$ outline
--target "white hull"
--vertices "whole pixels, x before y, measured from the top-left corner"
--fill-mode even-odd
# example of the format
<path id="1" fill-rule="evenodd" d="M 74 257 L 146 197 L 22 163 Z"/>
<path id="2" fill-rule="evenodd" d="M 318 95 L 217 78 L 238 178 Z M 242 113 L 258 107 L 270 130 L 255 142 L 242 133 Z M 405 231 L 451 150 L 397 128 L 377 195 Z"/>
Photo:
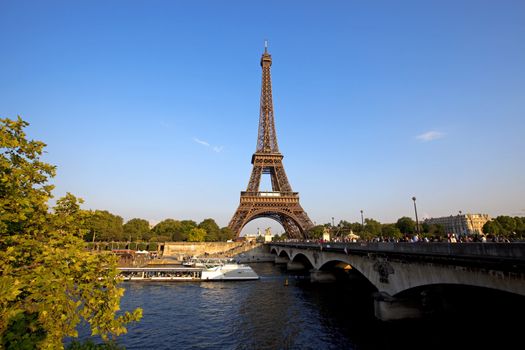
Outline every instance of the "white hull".
<path id="1" fill-rule="evenodd" d="M 171 281 L 225 281 L 248 280 L 256 280 L 260 278 L 249 266 L 237 264 L 226 264 L 207 268 L 179 268 L 160 267 L 152 268 L 120 268 L 120 274 L 124 281 L 154 281 L 158 282 Z"/>
<path id="2" fill-rule="evenodd" d="M 224 265 L 218 266 L 204 270 L 202 272 L 201 279 L 204 280 L 255 280 L 260 278 L 249 266 L 234 264 L 226 264 Z"/>

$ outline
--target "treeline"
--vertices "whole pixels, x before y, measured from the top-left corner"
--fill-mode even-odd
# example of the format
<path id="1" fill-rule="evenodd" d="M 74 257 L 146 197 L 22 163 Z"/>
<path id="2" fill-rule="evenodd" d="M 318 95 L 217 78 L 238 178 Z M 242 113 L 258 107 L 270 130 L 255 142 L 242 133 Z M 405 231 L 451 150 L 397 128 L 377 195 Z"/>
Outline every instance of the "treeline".
<path id="1" fill-rule="evenodd" d="M 492 220 L 491 220 L 484 224 L 483 229 L 484 233 L 493 235 L 498 236 L 502 236 L 510 238 L 515 237 L 525 237 L 525 217 L 499 216 Z"/>
<path id="2" fill-rule="evenodd" d="M 89 242 L 96 241 L 103 241 L 110 242 L 114 241 L 127 242 L 138 242 L 142 241 L 151 242 L 181 241 L 198 242 L 226 241 L 234 238 L 234 233 L 227 227 L 220 228 L 213 218 L 208 218 L 197 224 L 194 220 L 183 220 L 167 219 L 160 222 L 151 229 L 148 220 L 137 218 L 131 219 L 125 223 L 122 217 L 113 214 L 105 210 L 95 210 L 93 211 L 85 211 L 84 230 L 85 228 L 84 239 Z"/>
<path id="3" fill-rule="evenodd" d="M 329 223 L 313 227 L 309 232 L 309 237 L 317 239 L 322 237 L 324 231 L 328 229 L 332 236 L 338 237 L 343 237 L 347 236 L 351 233 L 358 235 L 364 239 L 372 239 L 378 237 L 399 239 L 408 236 L 414 235 L 417 231 L 416 221 L 408 217 L 402 217 L 395 223 L 381 223 L 373 219 L 368 218 L 364 220 L 364 225 L 357 222 L 352 223 L 344 220 L 340 221 L 337 226 L 333 226 Z M 483 226 L 482 231 L 484 234 L 509 238 L 525 238 L 525 217 L 498 216 L 494 219 L 489 221 Z M 443 237 L 451 232 L 446 232 L 443 225 L 423 223 L 419 223 L 419 232 L 422 237 Z"/>
<path id="4" fill-rule="evenodd" d="M 178 241 L 201 242 L 225 241 L 236 238 L 234 234 L 228 227 L 220 228 L 213 218 L 208 218 L 199 223 L 192 220 L 185 220 L 165 219 L 151 228 L 148 221 L 144 219 L 135 218 L 124 223 L 123 218 L 104 210 L 96 210 L 94 211 L 84 211 L 84 239 L 89 242 L 157 242 Z M 378 237 L 400 239 L 407 236 L 411 236 L 418 232 L 416 222 L 408 217 L 401 217 L 394 223 L 382 223 L 371 218 L 364 219 L 364 224 L 342 220 L 335 227 L 329 223 L 315 226 L 308 231 L 309 238 L 317 239 L 322 237 L 323 233 L 328 229 L 333 237 L 344 237 L 351 233 L 358 235 L 363 239 L 372 239 Z M 520 238 L 525 237 L 525 217 L 499 216 L 487 222 L 482 229 L 483 234 L 511 238 Z M 422 237 L 445 237 L 448 233 L 442 225 L 423 222 L 419 224 L 419 232 Z M 283 238 L 287 236 L 285 232 Z"/>
<path id="5" fill-rule="evenodd" d="M 312 228 L 309 232 L 309 238 L 320 239 L 327 228 L 333 237 L 343 237 L 347 236 L 351 233 L 358 235 L 361 239 L 371 239 L 379 237 L 399 239 L 405 236 L 415 234 L 417 231 L 416 222 L 412 219 L 408 217 L 403 217 L 398 219 L 396 223 L 387 223 L 383 224 L 376 220 L 370 218 L 364 219 L 364 224 L 356 222 L 352 223 L 342 219 L 336 227 L 330 224 L 318 225 Z M 443 225 L 420 223 L 419 231 L 422 236 L 443 236 L 446 234 Z"/>

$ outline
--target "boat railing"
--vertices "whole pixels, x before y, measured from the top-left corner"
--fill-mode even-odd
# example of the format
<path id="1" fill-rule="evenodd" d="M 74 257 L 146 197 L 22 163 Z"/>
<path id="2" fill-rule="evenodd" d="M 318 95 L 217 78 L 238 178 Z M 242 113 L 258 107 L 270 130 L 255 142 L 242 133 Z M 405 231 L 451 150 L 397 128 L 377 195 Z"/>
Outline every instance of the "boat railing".
<path id="1" fill-rule="evenodd" d="M 208 268 L 211 267 L 219 266 L 230 263 L 235 263 L 236 261 L 234 259 L 230 258 L 200 258 L 192 257 L 194 258 L 187 259 L 183 264 L 187 266 L 193 266 L 197 267 L 199 266 Z"/>

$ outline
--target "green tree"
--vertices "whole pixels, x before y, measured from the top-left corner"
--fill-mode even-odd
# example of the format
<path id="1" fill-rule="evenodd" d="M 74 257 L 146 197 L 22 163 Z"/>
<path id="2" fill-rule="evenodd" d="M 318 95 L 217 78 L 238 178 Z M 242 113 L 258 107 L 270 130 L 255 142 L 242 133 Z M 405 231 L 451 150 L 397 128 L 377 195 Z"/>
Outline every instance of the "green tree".
<path id="1" fill-rule="evenodd" d="M 208 218 L 204 220 L 198 225 L 198 228 L 205 230 L 206 234 L 206 241 L 212 242 L 213 241 L 218 241 L 220 237 L 220 228 L 212 218 Z"/>
<path id="2" fill-rule="evenodd" d="M 220 241 L 224 241 L 233 240 L 235 237 L 235 233 L 228 227 L 224 227 L 220 229 L 220 235 L 219 239 Z"/>
<path id="3" fill-rule="evenodd" d="M 204 229 L 195 227 L 197 228 L 195 228 L 191 229 L 191 230 L 188 237 L 188 241 L 191 242 L 204 242 L 206 239 L 206 232 Z"/>
<path id="4" fill-rule="evenodd" d="M 509 216 L 499 216 L 494 220 L 496 221 L 500 224 L 501 228 L 501 230 L 500 234 L 507 235 L 512 234 L 512 232 L 515 232 L 517 226 L 514 218 Z"/>
<path id="5" fill-rule="evenodd" d="M 355 223 L 350 223 L 349 226 L 350 229 L 353 233 L 358 234 L 363 231 L 363 225 L 361 223 L 353 222 Z"/>
<path id="6" fill-rule="evenodd" d="M 191 220 L 184 220 L 180 221 L 180 227 L 178 231 L 175 233 L 177 233 L 177 237 L 179 241 L 186 241 L 188 238 L 190 232 L 193 228 L 197 227 L 197 223 L 195 221 Z"/>
<path id="7" fill-rule="evenodd" d="M 502 229 L 501 225 L 498 221 L 494 220 L 490 220 L 485 223 L 482 228 L 482 232 L 486 234 L 497 235 L 501 234 L 503 229 Z"/>
<path id="8" fill-rule="evenodd" d="M 123 218 L 113 214 L 105 210 L 96 210 L 87 212 L 84 226 L 87 231 L 85 239 L 91 242 L 95 237 L 95 241 L 122 241 L 126 240 L 123 228 Z"/>
<path id="9" fill-rule="evenodd" d="M 136 218 L 134 218 L 125 223 L 123 226 L 124 237 L 133 241 L 142 240 L 146 235 L 147 237 L 150 230 L 149 223 L 147 220 Z"/>
<path id="10" fill-rule="evenodd" d="M 373 219 L 369 218 L 365 219 L 365 230 L 364 234 L 367 239 L 380 236 L 381 232 L 381 223 Z"/>
<path id="11" fill-rule="evenodd" d="M 181 241 L 180 232 L 181 227 L 181 223 L 177 220 L 171 219 L 165 219 L 154 226 L 151 233 L 155 236 L 163 236 L 170 237 L 174 241 Z"/>
<path id="12" fill-rule="evenodd" d="M 415 232 L 415 228 L 416 224 L 415 221 L 408 217 L 403 217 L 398 219 L 396 223 L 396 226 L 400 231 L 403 235 L 412 234 Z"/>
<path id="13" fill-rule="evenodd" d="M 192 220 L 184 220 L 180 221 L 172 219 L 167 219 L 158 223 L 151 231 L 152 239 L 159 241 L 167 237 L 171 238 L 167 240 L 170 240 L 178 242 L 183 241 L 187 241 L 190 231 L 197 226 L 196 222 Z"/>
<path id="14" fill-rule="evenodd" d="M 381 228 L 381 235 L 385 237 L 398 239 L 402 237 L 403 236 L 396 224 L 383 224 Z"/>
<path id="15" fill-rule="evenodd" d="M 442 237 L 445 236 L 445 229 L 443 225 L 439 224 L 428 224 L 427 222 L 423 222 L 422 227 L 423 232 L 425 235 L 433 237 L 434 236 L 438 237 Z"/>
<path id="16" fill-rule="evenodd" d="M 26 139 L 24 128 L 29 124 L 20 118 L 16 120 L 0 119 L 0 242 L 0 349 L 63 349 L 63 338 L 78 336 L 76 327 L 83 318 L 90 327 L 93 335 L 100 335 L 103 339 L 126 332 L 125 324 L 141 318 L 141 309 L 116 317 L 124 290 L 118 286 L 116 259 L 112 254 L 93 254 L 84 249 L 83 234 L 83 222 L 85 213 L 80 209 L 81 200 L 68 193 L 64 198 L 58 200 L 53 213 L 49 211 L 47 203 L 50 198 L 53 187 L 47 183 L 55 175 L 55 167 L 40 161 L 45 143 Z"/>
<path id="17" fill-rule="evenodd" d="M 525 217 L 514 217 L 514 219 L 516 223 L 516 233 L 518 237 L 521 237 L 525 235 Z"/>
<path id="18" fill-rule="evenodd" d="M 314 239 L 321 239 L 323 235 L 325 228 L 325 226 L 323 225 L 316 225 L 308 230 L 308 237 Z"/>
<path id="19" fill-rule="evenodd" d="M 338 229 L 340 229 L 342 235 L 347 235 L 351 233 L 357 234 L 362 231 L 362 227 L 361 223 L 356 223 L 358 222 L 352 223 L 345 220 L 341 220 L 338 225 Z"/>

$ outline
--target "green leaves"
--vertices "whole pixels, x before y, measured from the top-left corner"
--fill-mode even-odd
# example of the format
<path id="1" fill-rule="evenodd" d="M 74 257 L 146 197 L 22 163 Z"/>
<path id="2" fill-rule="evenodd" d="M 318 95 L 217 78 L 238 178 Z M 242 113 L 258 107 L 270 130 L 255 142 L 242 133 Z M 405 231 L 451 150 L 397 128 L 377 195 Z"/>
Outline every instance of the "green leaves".
<path id="1" fill-rule="evenodd" d="M 396 226 L 402 234 L 406 235 L 407 234 L 411 234 L 415 233 L 416 225 L 415 221 L 410 218 L 405 216 L 398 219 L 396 223 Z"/>
<path id="2" fill-rule="evenodd" d="M 204 229 L 200 228 L 192 228 L 188 236 L 188 241 L 191 242 L 204 242 L 206 238 L 206 232 Z"/>
<path id="3" fill-rule="evenodd" d="M 87 213 L 79 208 L 83 201 L 69 193 L 58 201 L 51 214 L 47 205 L 53 186 L 46 183 L 55 173 L 55 167 L 40 161 L 45 144 L 38 141 L 27 140 L 23 129 L 29 124 L 18 117 L 18 120 L 0 119 L 0 338 L 1 349 L 62 349 L 63 337 L 74 337 L 78 335 L 76 327 L 83 317 L 90 325 L 94 334 L 99 334 L 105 339 L 125 333 L 125 324 L 141 319 L 141 309 L 116 317 L 123 291 L 118 285 L 116 257 L 110 254 L 93 254 L 84 249 L 83 237 L 85 232 L 84 223 L 87 219 Z M 122 219 L 120 219 L 120 230 L 122 230 Z"/>
<path id="4" fill-rule="evenodd" d="M 125 240 L 123 228 L 123 218 L 104 210 L 87 211 L 86 214 L 84 228 L 86 229 L 88 234 L 86 238 L 92 241 L 94 236 L 96 241 L 121 241 Z"/>
<path id="5" fill-rule="evenodd" d="M 136 218 L 130 220 L 123 225 L 124 237 L 125 239 L 129 239 L 130 241 L 134 241 L 141 240 L 142 238 L 147 236 L 150 230 L 149 223 L 147 220 Z"/>
<path id="6" fill-rule="evenodd" d="M 205 231 L 205 240 L 208 241 L 218 241 L 220 237 L 221 233 L 219 227 L 213 219 L 209 218 L 205 219 L 197 226 Z"/>

